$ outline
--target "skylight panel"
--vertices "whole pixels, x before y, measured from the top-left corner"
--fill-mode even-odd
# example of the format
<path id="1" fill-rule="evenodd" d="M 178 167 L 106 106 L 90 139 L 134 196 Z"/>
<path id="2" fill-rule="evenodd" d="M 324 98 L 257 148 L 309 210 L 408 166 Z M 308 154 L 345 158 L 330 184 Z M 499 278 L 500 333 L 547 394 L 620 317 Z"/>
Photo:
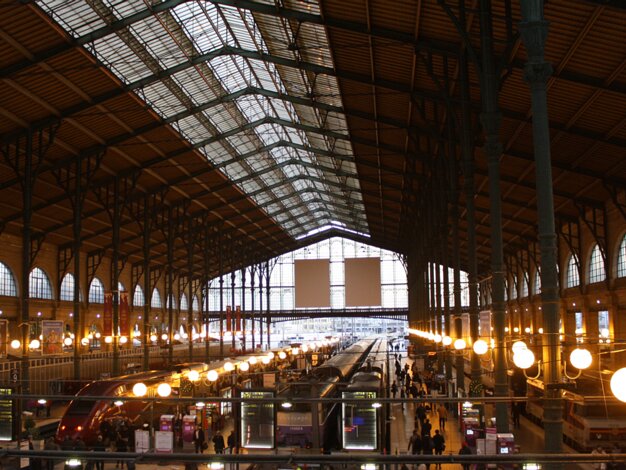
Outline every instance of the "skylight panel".
<path id="1" fill-rule="evenodd" d="M 236 135 L 225 138 L 231 146 L 237 150 L 240 155 L 246 154 L 252 152 L 254 152 L 256 148 L 254 144 L 244 135 Z"/>
<path id="2" fill-rule="evenodd" d="M 153 74 L 152 72 L 117 35 L 109 35 L 86 46 L 125 83 L 130 83 Z"/>
<path id="3" fill-rule="evenodd" d="M 218 48 L 225 44 L 233 44 L 234 40 L 226 25 L 220 18 L 215 6 L 206 2 L 201 3 L 195 2 L 186 2 L 176 6 L 173 10 L 173 14 L 183 23 L 185 31 L 200 52 L 204 53 L 209 52 Z"/>
<path id="4" fill-rule="evenodd" d="M 142 89 L 144 98 L 161 116 L 166 117 L 174 115 L 187 109 L 170 91 L 162 82 L 156 82 Z"/>
<path id="5" fill-rule="evenodd" d="M 151 58 L 159 63 L 163 69 L 171 67 L 180 63 L 186 59 L 179 47 L 170 35 L 164 35 L 162 26 L 156 18 L 152 17 L 146 19 L 136 23 L 129 27 L 135 37 L 150 53 Z"/>
<path id="6" fill-rule="evenodd" d="M 63 26 L 72 36 L 77 37 L 87 34 L 107 25 L 92 8 L 87 3 L 64 0 L 47 0 L 49 1 L 39 2 L 39 6 Z"/>
<path id="7" fill-rule="evenodd" d="M 268 115 L 267 111 L 261 106 L 255 96 L 244 96 L 235 100 L 235 102 L 239 109 L 246 118 L 250 122 L 258 120 L 263 118 Z"/>

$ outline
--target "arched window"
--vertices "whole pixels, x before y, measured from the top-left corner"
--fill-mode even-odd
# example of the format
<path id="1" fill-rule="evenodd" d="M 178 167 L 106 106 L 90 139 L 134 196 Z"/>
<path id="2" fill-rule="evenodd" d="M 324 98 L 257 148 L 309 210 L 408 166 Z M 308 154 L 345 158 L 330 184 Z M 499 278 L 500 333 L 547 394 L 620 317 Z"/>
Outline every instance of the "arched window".
<path id="1" fill-rule="evenodd" d="M 60 301 L 73 301 L 74 299 L 75 278 L 72 273 L 67 273 L 64 277 L 61 283 L 60 290 Z M 81 301 L 83 300 L 82 293 L 79 289 L 79 300 Z"/>
<path id="2" fill-rule="evenodd" d="M 617 261 L 617 277 L 626 277 L 626 235 L 624 235 L 621 242 L 618 250 Z"/>
<path id="3" fill-rule="evenodd" d="M 593 283 L 604 281 L 606 278 L 606 273 L 604 260 L 599 246 L 600 245 L 596 244 L 593 249 L 590 258 L 588 272 L 588 283 L 592 284 Z"/>
<path id="4" fill-rule="evenodd" d="M 566 288 L 570 288 L 578 286 L 580 283 L 580 278 L 578 268 L 578 260 L 576 255 L 571 255 L 568 261 L 567 269 L 566 274 Z"/>
<path id="5" fill-rule="evenodd" d="M 527 273 L 523 272 L 521 277 L 522 281 L 521 299 L 529 296 L 529 289 L 528 282 Z"/>
<path id="6" fill-rule="evenodd" d="M 509 300 L 509 291 L 508 282 L 505 278 L 504 283 L 504 300 L 505 302 Z"/>
<path id="7" fill-rule="evenodd" d="M 192 311 L 197 312 L 199 311 L 199 301 L 197 296 L 195 295 L 194 294 L 192 301 Z"/>
<path id="8" fill-rule="evenodd" d="M 144 294 L 142 288 L 138 285 L 137 285 L 134 291 L 133 298 L 133 306 L 136 307 L 141 307 L 145 305 L 145 299 Z"/>
<path id="9" fill-rule="evenodd" d="M 159 288 L 154 288 L 151 299 L 151 308 L 158 308 L 158 309 L 162 308 L 162 303 L 160 293 L 158 289 Z"/>
<path id="10" fill-rule="evenodd" d="M 187 311 L 188 309 L 188 301 L 186 296 L 184 293 L 181 295 L 180 302 L 180 310 L 183 311 Z"/>
<path id="11" fill-rule="evenodd" d="M 120 282 L 118 282 L 118 292 L 122 292 L 127 290 L 126 289 L 124 285 Z"/>
<path id="12" fill-rule="evenodd" d="M 5 264 L 0 262 L 0 295 L 5 296 L 10 296 L 14 297 L 17 296 L 17 290 L 15 280 L 11 271 Z"/>
<path id="13" fill-rule="evenodd" d="M 31 272 L 29 276 L 29 297 L 35 299 L 53 299 L 51 285 L 48 277 L 42 269 L 38 268 L 34 268 Z"/>
<path id="14" fill-rule="evenodd" d="M 100 304 L 104 304 L 104 287 L 101 281 L 95 276 L 91 283 L 89 288 L 88 299 L 89 303 Z"/>
<path id="15" fill-rule="evenodd" d="M 535 272 L 534 283 L 534 295 L 537 295 L 541 293 L 541 272 L 539 267 Z"/>
<path id="16" fill-rule="evenodd" d="M 517 285 L 517 278 L 514 276 L 512 280 L 511 287 L 511 292 L 510 299 L 515 300 L 513 299 L 517 299 L 518 294 Z"/>
<path id="17" fill-rule="evenodd" d="M 171 294 L 167 296 L 166 303 L 166 307 L 168 310 L 171 306 L 172 309 L 176 309 L 176 302 L 172 294 Z"/>

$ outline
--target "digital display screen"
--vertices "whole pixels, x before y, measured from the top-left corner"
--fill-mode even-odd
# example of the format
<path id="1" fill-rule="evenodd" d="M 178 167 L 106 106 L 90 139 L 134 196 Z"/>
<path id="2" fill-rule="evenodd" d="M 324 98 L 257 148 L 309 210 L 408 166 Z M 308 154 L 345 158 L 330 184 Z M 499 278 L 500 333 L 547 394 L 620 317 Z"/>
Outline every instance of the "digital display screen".
<path id="1" fill-rule="evenodd" d="M 508 447 L 504 447 L 500 449 L 500 454 L 507 454 L 509 453 L 509 449 Z"/>
<path id="2" fill-rule="evenodd" d="M 247 399 L 274 398 L 274 392 L 270 391 L 259 391 L 243 390 L 241 393 L 241 418 L 240 441 L 241 446 L 245 448 L 268 449 L 274 448 L 274 403 L 246 402 Z"/>
<path id="3" fill-rule="evenodd" d="M 466 432 L 467 435 L 473 435 L 474 433 L 474 431 L 470 429 L 469 428 Z"/>
<path id="4" fill-rule="evenodd" d="M 372 406 L 377 398 L 377 392 L 373 391 L 355 391 L 351 392 L 342 392 L 342 396 L 344 400 L 358 400 L 357 402 L 343 403 L 342 408 L 343 448 L 347 450 L 375 450 L 378 446 L 377 441 L 378 437 L 377 428 L 377 422 L 378 418 L 377 409 Z M 362 399 L 363 403 L 359 403 Z"/>
<path id="5" fill-rule="evenodd" d="M 0 399 L 0 441 L 11 441 L 13 437 L 14 418 L 13 417 L 13 399 Z M 9 396 L 13 394 L 13 390 L 10 388 L 0 388 L 0 397 Z"/>

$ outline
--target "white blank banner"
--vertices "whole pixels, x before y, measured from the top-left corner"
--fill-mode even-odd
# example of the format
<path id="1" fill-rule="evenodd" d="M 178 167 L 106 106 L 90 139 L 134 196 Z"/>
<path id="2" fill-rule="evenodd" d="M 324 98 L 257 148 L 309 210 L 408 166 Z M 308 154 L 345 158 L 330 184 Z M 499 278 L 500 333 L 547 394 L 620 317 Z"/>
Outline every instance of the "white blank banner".
<path id="1" fill-rule="evenodd" d="M 372 307 L 381 306 L 381 289 L 380 258 L 351 258 L 345 259 L 345 303 L 346 307 Z"/>
<path id="2" fill-rule="evenodd" d="M 326 308 L 330 307 L 330 259 L 319 259 L 317 260 L 295 260 L 294 264 L 295 274 L 295 308 Z"/>

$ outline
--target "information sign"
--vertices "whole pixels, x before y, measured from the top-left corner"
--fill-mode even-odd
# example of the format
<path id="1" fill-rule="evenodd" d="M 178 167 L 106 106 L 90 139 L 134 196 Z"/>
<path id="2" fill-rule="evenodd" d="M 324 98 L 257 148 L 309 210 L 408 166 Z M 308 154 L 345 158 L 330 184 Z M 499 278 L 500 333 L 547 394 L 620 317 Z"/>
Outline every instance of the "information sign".
<path id="1" fill-rule="evenodd" d="M 251 399 L 274 398 L 274 392 L 270 391 L 259 391 L 243 390 L 241 393 L 241 428 L 240 432 L 241 440 L 241 447 L 251 449 L 270 449 L 274 447 L 274 403 L 268 402 L 248 402 L 243 400 Z"/>
<path id="2" fill-rule="evenodd" d="M 347 450 L 375 450 L 377 447 L 377 408 L 372 406 L 377 397 L 377 392 L 373 391 L 356 391 L 352 392 L 342 392 L 342 396 L 344 400 L 359 400 L 358 402 L 346 403 L 342 403 L 343 436 L 343 448 Z"/>
<path id="3" fill-rule="evenodd" d="M 155 453 L 173 453 L 173 432 L 169 431 L 156 431 L 155 436 Z"/>
<path id="4" fill-rule="evenodd" d="M 143 430 L 135 430 L 135 451 L 138 453 L 147 453 L 150 449 L 150 435 L 149 431 Z"/>
<path id="5" fill-rule="evenodd" d="M 11 441 L 13 438 L 14 419 L 13 412 L 13 400 L 4 398 L 13 394 L 13 389 L 9 388 L 0 388 L 0 397 L 4 397 L 0 401 L 0 441 Z"/>

